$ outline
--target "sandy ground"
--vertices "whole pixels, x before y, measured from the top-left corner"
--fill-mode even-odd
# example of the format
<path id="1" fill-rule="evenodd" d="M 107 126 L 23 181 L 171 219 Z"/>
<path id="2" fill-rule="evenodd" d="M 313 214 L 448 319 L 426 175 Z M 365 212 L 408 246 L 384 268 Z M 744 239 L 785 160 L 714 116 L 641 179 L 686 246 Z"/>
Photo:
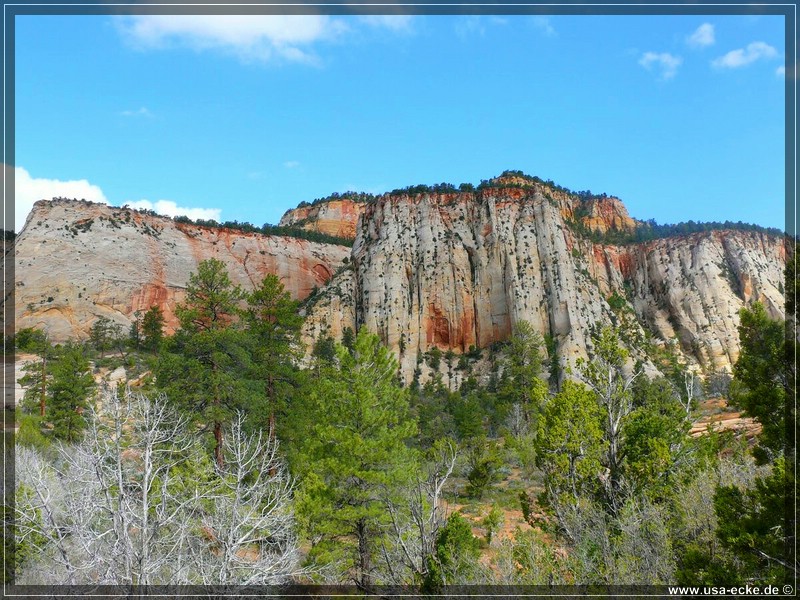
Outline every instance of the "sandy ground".
<path id="1" fill-rule="evenodd" d="M 709 428 L 714 431 L 733 431 L 738 435 L 744 435 L 749 441 L 761 432 L 761 425 L 751 418 L 743 417 L 740 411 L 729 409 L 724 398 L 715 398 L 703 402 L 700 407 L 702 416 L 694 422 L 690 431 L 691 436 L 695 437 L 705 434 Z"/>
<path id="2" fill-rule="evenodd" d="M 36 359 L 36 355 L 30 354 L 16 353 L 13 365 L 6 363 L 4 373 L 4 394 L 5 406 L 9 407 L 18 405 L 24 395 L 25 390 L 17 381 L 26 374 L 22 369 L 25 364 Z"/>

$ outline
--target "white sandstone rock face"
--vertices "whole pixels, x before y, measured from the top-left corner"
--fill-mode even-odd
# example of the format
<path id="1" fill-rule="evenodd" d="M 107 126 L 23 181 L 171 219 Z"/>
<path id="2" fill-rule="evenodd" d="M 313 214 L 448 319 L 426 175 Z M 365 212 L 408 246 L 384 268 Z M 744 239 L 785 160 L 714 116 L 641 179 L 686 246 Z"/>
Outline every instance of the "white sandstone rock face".
<path id="1" fill-rule="evenodd" d="M 308 355 L 312 351 L 314 341 L 323 336 L 330 336 L 339 341 L 345 329 L 350 328 L 356 331 L 354 288 L 355 281 L 353 270 L 348 268 L 340 271 L 329 283 L 326 287 L 319 291 L 317 296 L 309 298 L 310 310 L 304 311 L 306 318 L 303 325 L 302 334 Z"/>
<path id="2" fill-rule="evenodd" d="M 54 342 L 86 337 L 95 320 L 103 315 L 128 328 L 136 310 L 145 311 L 156 304 L 163 309 L 169 331 L 177 325 L 174 309 L 184 298 L 189 276 L 204 259 L 215 258 L 225 263 L 233 283 L 252 290 L 268 274 L 277 274 L 294 298 L 303 299 L 316 287 L 323 287 L 350 252 L 347 247 L 309 242 L 295 238 L 271 236 L 176 223 L 168 218 L 145 215 L 132 210 L 78 201 L 56 200 L 37 202 L 15 244 L 15 328 L 36 327 L 45 329 Z"/>
<path id="3" fill-rule="evenodd" d="M 785 246 L 780 238 L 756 232 L 730 231 L 714 231 L 652 242 L 631 248 L 619 249 L 621 258 L 633 267 L 626 278 L 618 271 L 632 290 L 632 303 L 638 316 L 656 336 L 666 339 L 677 338 L 685 352 L 691 353 L 705 368 L 713 370 L 729 369 L 739 356 L 738 326 L 740 309 L 757 301 L 763 303 L 772 318 L 784 319 L 783 279 L 786 259 Z"/>
<path id="4" fill-rule="evenodd" d="M 594 244 L 579 234 L 569 218 L 580 218 L 584 227 L 599 232 L 628 231 L 636 225 L 616 198 L 585 200 L 543 186 L 489 188 L 475 193 L 437 193 L 385 196 L 367 205 L 359 223 L 352 255 L 354 273 L 330 283 L 344 290 L 338 302 L 329 298 L 310 307 L 306 331 L 309 338 L 326 327 L 333 336 L 347 326 L 375 331 L 400 359 L 402 376 L 410 382 L 420 355 L 434 347 L 459 353 L 509 338 L 513 324 L 523 319 L 544 335 L 554 338 L 561 365 L 587 355 L 593 329 L 607 324 L 622 328 L 634 358 L 643 360 L 651 373 L 655 369 L 644 351 L 646 338 L 679 341 L 679 348 L 691 362 L 710 370 L 729 369 L 738 357 L 738 310 L 756 300 L 763 302 L 773 317 L 783 318 L 783 271 L 786 259 L 782 238 L 755 232 L 715 231 L 622 246 Z M 608 298 L 614 293 L 623 299 L 625 316 L 609 307 Z"/>

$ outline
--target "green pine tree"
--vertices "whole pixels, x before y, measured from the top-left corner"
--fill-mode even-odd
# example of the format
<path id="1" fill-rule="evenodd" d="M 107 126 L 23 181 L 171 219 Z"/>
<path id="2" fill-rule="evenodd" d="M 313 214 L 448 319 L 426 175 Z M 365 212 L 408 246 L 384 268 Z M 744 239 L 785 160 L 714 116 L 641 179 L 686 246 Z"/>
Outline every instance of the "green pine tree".
<path id="1" fill-rule="evenodd" d="M 428 559 L 428 570 L 422 585 L 422 591 L 428 593 L 441 593 L 442 585 L 460 583 L 470 578 L 478 569 L 478 558 L 480 554 L 480 547 L 479 540 L 472 535 L 470 522 L 457 511 L 449 517 L 445 526 L 439 530 L 435 544 L 434 552 Z"/>
<path id="2" fill-rule="evenodd" d="M 530 323 L 525 321 L 519 321 L 514 325 L 509 343 L 508 353 L 503 374 L 503 382 L 500 392 L 501 397 L 509 404 L 517 403 L 521 406 L 526 424 L 535 429 L 536 425 L 536 419 L 540 407 L 547 395 L 548 389 L 544 367 L 544 360 L 541 350 L 545 344 L 541 335 L 535 331 Z"/>
<path id="3" fill-rule="evenodd" d="M 249 333 L 253 358 L 253 378 L 263 383 L 264 412 L 268 417 L 267 429 L 271 440 L 276 436 L 276 415 L 285 414 L 286 408 L 285 400 L 289 397 L 298 383 L 298 371 L 294 364 L 301 356 L 300 329 L 304 320 L 298 313 L 298 302 L 293 300 L 276 275 L 267 275 L 260 286 L 244 297 L 248 304 L 243 314 L 244 325 Z"/>
<path id="4" fill-rule="evenodd" d="M 594 394 L 579 383 L 567 380 L 561 391 L 546 404 L 542 413 L 535 442 L 536 464 L 543 471 L 549 503 L 558 510 L 559 505 L 575 501 L 582 496 L 592 496 L 598 493 L 600 488 L 600 476 L 603 472 L 602 460 L 607 448 L 607 442 L 604 438 L 602 423 L 603 414 Z"/>
<path id="5" fill-rule="evenodd" d="M 52 380 L 51 366 L 49 360 L 53 353 L 53 349 L 45 333 L 39 330 L 26 329 L 20 331 L 17 337 L 17 343 L 20 348 L 38 355 L 36 359 L 25 364 L 22 369 L 25 374 L 19 381 L 20 385 L 26 388 L 23 400 L 23 409 L 27 412 L 38 412 L 40 417 L 44 417 L 46 413 L 49 385 Z"/>
<path id="6" fill-rule="evenodd" d="M 84 414 L 89 405 L 89 399 L 95 386 L 88 361 L 81 347 L 69 345 L 62 349 L 52 365 L 52 379 L 49 389 L 47 418 L 53 424 L 53 436 L 70 443 L 79 441 L 87 424 Z"/>
<path id="7" fill-rule="evenodd" d="M 113 322 L 108 317 L 100 316 L 91 327 L 89 340 L 91 344 L 100 354 L 101 358 L 104 357 L 106 351 L 110 348 L 113 331 L 112 326 Z"/>
<path id="8" fill-rule="evenodd" d="M 635 407 L 624 424 L 624 450 L 626 457 L 623 467 L 624 475 L 632 489 L 633 495 L 644 496 L 657 501 L 662 501 L 672 494 L 681 478 L 697 469 L 701 463 L 698 451 L 700 442 L 692 439 L 689 434 L 692 422 L 681 402 L 678 390 L 665 378 L 649 379 L 641 375 L 635 382 L 632 389 Z"/>
<path id="9" fill-rule="evenodd" d="M 163 329 L 165 321 L 162 309 L 158 306 L 152 306 L 142 317 L 140 334 L 141 338 L 141 343 L 144 348 L 152 352 L 157 352 L 163 339 Z"/>
<path id="10" fill-rule="evenodd" d="M 247 348 L 247 336 L 236 327 L 239 301 L 242 295 L 238 287 L 233 286 L 223 263 L 215 258 L 200 262 L 197 273 L 191 274 L 184 303 L 175 308 L 181 325 L 175 335 L 164 343 L 155 369 L 157 385 L 206 432 L 213 432 L 213 449 L 215 461 L 221 469 L 224 465 L 222 450 L 223 426 L 237 410 L 246 409 L 254 396 L 253 385 L 245 377 L 252 367 L 251 356 Z"/>
<path id="11" fill-rule="evenodd" d="M 795 255 L 790 260 L 786 268 L 787 318 L 786 323 L 769 318 L 763 305 L 755 302 L 750 309 L 742 309 L 739 331 L 741 347 L 739 358 L 734 366 L 734 379 L 731 386 L 731 398 L 745 409 L 745 414 L 754 418 L 762 427 L 757 446 L 752 450 L 756 460 L 771 467 L 771 474 L 756 479 L 754 486 L 745 490 L 732 486 L 717 487 L 714 502 L 718 523 L 717 535 L 724 547 L 735 553 L 736 564 L 712 565 L 734 581 L 756 582 L 768 580 L 785 583 L 795 583 L 800 568 L 796 555 L 795 491 L 796 463 L 795 435 L 797 428 L 797 416 L 793 400 L 796 396 L 795 359 L 797 348 L 796 329 L 796 297 L 797 281 L 794 270 Z"/>
<path id="12" fill-rule="evenodd" d="M 745 409 L 745 414 L 758 420 L 763 430 L 754 454 L 760 462 L 765 463 L 781 454 L 787 441 L 793 438 L 787 426 L 795 418 L 787 419 L 787 413 L 793 410 L 793 403 L 787 402 L 793 391 L 793 358 L 789 350 L 793 340 L 787 338 L 785 324 L 780 321 L 770 319 L 763 305 L 757 302 L 749 309 L 744 308 L 740 312 L 739 334 L 741 345 L 741 351 L 733 370 L 734 384 L 731 388 L 732 401 Z"/>
<path id="13" fill-rule="evenodd" d="M 407 393 L 397 382 L 397 362 L 377 338 L 362 329 L 356 338 L 352 354 L 343 346 L 336 344 L 335 365 L 323 371 L 294 413 L 295 419 L 301 419 L 294 458 L 295 469 L 302 478 L 297 507 L 298 516 L 309 537 L 316 541 L 311 555 L 319 560 L 338 558 L 343 561 L 356 584 L 365 589 L 372 585 L 374 558 L 386 531 L 388 515 L 382 499 L 408 483 L 416 457 L 406 444 L 416 433 L 416 425 L 411 417 Z"/>

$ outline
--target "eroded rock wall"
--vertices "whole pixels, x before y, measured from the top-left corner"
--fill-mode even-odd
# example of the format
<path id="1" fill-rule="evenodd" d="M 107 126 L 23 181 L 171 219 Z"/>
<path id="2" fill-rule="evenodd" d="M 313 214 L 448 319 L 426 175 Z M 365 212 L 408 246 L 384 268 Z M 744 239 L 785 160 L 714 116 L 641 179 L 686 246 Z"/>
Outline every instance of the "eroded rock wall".
<path id="1" fill-rule="evenodd" d="M 54 341 L 85 337 L 97 317 L 105 316 L 127 327 L 135 311 L 161 305 L 171 329 L 177 324 L 173 308 L 184 298 L 187 280 L 202 259 L 217 258 L 226 263 L 234 283 L 250 289 L 268 273 L 277 273 L 294 298 L 302 299 L 314 293 L 305 310 L 304 336 L 309 347 L 321 334 L 340 338 L 345 328 L 373 330 L 400 357 L 402 376 L 410 382 L 422 354 L 435 347 L 458 354 L 508 339 L 514 323 L 524 319 L 553 340 L 561 364 L 587 356 L 593 329 L 608 323 L 621 330 L 635 358 L 648 361 L 648 345 L 675 342 L 689 361 L 708 370 L 729 369 L 738 357 L 738 310 L 758 299 L 774 318 L 783 318 L 783 270 L 787 259 L 783 238 L 754 231 L 712 231 L 628 245 L 594 244 L 585 233 L 630 233 L 637 225 L 616 197 L 582 198 L 551 186 L 507 179 L 473 192 L 437 192 L 388 195 L 344 209 L 342 200 L 312 206 L 305 223 L 331 223 L 325 232 L 339 236 L 353 228 L 354 248 L 175 223 L 169 219 L 103 205 L 71 201 L 38 202 L 16 242 L 16 327 L 44 327 Z"/>
<path id="2" fill-rule="evenodd" d="M 217 258 L 226 264 L 233 282 L 250 290 L 268 274 L 277 274 L 294 298 L 303 299 L 315 288 L 323 287 L 350 252 L 348 247 L 315 243 L 288 237 L 268 236 L 218 228 L 209 228 L 177 223 L 168 218 L 147 215 L 131 210 L 78 201 L 55 200 L 37 202 L 15 244 L 16 283 L 15 288 L 15 327 L 43 327 L 56 342 L 76 337 L 85 338 L 96 319 L 103 315 L 127 327 L 135 310 L 145 311 L 155 304 L 163 309 L 169 330 L 177 325 L 174 309 L 184 298 L 189 276 L 204 259 Z"/>
<path id="3" fill-rule="evenodd" d="M 622 246 L 591 243 L 575 226 L 575 219 L 596 232 L 629 231 L 636 225 L 616 198 L 601 198 L 580 206 L 581 199 L 541 186 L 525 188 L 497 187 L 470 193 L 443 193 L 384 196 L 364 207 L 353 249 L 353 273 L 331 283 L 345 289 L 338 302 L 324 301 L 310 307 L 306 332 L 339 331 L 346 326 L 365 327 L 378 334 L 399 357 L 404 378 L 410 381 L 420 355 L 434 347 L 459 353 L 507 339 L 515 322 L 525 319 L 544 335 L 553 337 L 562 364 L 587 355 L 593 328 L 607 324 L 624 328 L 635 357 L 647 361 L 644 340 L 678 341 L 678 348 L 691 361 L 707 369 L 729 369 L 738 356 L 738 309 L 756 300 L 763 301 L 774 318 L 783 318 L 783 270 L 786 258 L 782 238 L 755 232 L 715 231 Z M 622 299 L 622 309 L 608 305 L 612 293 Z"/>

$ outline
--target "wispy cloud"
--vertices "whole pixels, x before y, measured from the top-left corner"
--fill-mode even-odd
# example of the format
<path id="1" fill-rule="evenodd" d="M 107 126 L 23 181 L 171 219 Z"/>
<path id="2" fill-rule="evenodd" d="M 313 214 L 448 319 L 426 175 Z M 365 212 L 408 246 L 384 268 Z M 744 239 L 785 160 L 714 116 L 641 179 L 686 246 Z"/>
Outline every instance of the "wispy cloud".
<path id="1" fill-rule="evenodd" d="M 678 67 L 682 64 L 682 58 L 668 53 L 645 52 L 641 57 L 639 61 L 640 65 L 649 70 L 655 66 L 660 69 L 662 79 L 667 80 L 671 79 L 676 75 Z"/>
<path id="2" fill-rule="evenodd" d="M 209 220 L 212 219 L 219 221 L 221 220 L 221 209 L 217 208 L 191 208 L 178 206 L 174 201 L 166 200 L 159 200 L 154 203 L 148 200 L 145 199 L 126 203 L 130 208 L 153 210 L 157 213 L 162 215 L 171 217 L 180 216 L 186 216 L 194 220 L 199 219 Z"/>
<path id="3" fill-rule="evenodd" d="M 718 58 L 712 61 L 712 66 L 716 68 L 725 69 L 731 69 L 744 67 L 762 59 L 769 59 L 776 58 L 778 54 L 777 50 L 764 42 L 759 41 L 748 44 L 745 48 L 733 50 Z"/>
<path id="4" fill-rule="evenodd" d="M 14 181 L 15 222 L 13 227 L 16 232 L 20 232 L 33 205 L 36 201 L 56 197 L 64 197 L 89 200 L 95 202 L 107 203 L 106 197 L 99 186 L 92 184 L 87 179 L 73 180 L 63 180 L 32 177 L 28 171 L 20 166 L 13 169 Z M 12 167 L 4 164 L 5 178 L 10 181 Z M 8 228 L 12 225 L 8 223 L 4 226 Z"/>
<path id="5" fill-rule="evenodd" d="M 715 26 L 709 23 L 704 23 L 697 28 L 686 40 L 688 45 L 692 47 L 699 48 L 710 46 L 715 43 Z"/>
<path id="6" fill-rule="evenodd" d="M 120 31 L 129 43 L 141 49 L 157 49 L 174 46 L 191 48 L 198 51 L 214 49 L 234 54 L 241 59 L 265 61 L 280 58 L 290 61 L 311 61 L 313 56 L 303 49 L 313 43 L 336 36 L 342 29 L 342 25 L 330 17 L 319 15 L 138 15 L 129 17 L 121 17 L 117 21 Z"/>
<path id="7" fill-rule="evenodd" d="M 372 27 L 383 28 L 398 32 L 407 32 L 412 29 L 413 17 L 409 15 L 366 15 L 358 17 L 360 22 Z"/>
<path id="8" fill-rule="evenodd" d="M 139 116 L 143 117 L 152 118 L 153 114 L 145 107 L 142 107 L 137 110 L 125 110 L 120 112 L 120 115 L 128 117 L 135 117 Z"/>
<path id="9" fill-rule="evenodd" d="M 547 36 L 553 36 L 557 35 L 555 28 L 553 26 L 550 18 L 546 16 L 535 16 L 532 20 L 534 27 L 539 30 Z"/>
<path id="10" fill-rule="evenodd" d="M 475 36 L 485 36 L 488 26 L 504 26 L 508 24 L 508 20 L 497 16 L 484 16 L 472 15 L 458 18 L 455 22 L 454 27 L 457 35 L 464 40 Z"/>
<path id="11" fill-rule="evenodd" d="M 779 77 L 785 77 L 786 73 L 786 71 L 785 66 L 779 66 L 776 70 L 776 75 Z"/>
<path id="12" fill-rule="evenodd" d="M 118 29 L 125 40 L 135 48 L 149 50 L 176 47 L 190 48 L 196 51 L 215 50 L 233 55 L 245 62 L 259 62 L 282 61 L 315 64 L 319 61 L 313 47 L 315 43 L 336 40 L 353 31 L 355 25 L 382 29 L 394 32 L 407 32 L 411 30 L 413 16 L 397 15 L 362 16 L 355 19 L 348 19 L 323 15 L 141 15 L 117 18 L 116 22 Z"/>
<path id="13" fill-rule="evenodd" d="M 293 169 L 299 167 L 301 163 L 299 161 L 293 160 L 289 160 L 291 161 L 285 161 L 283 164 L 284 167 L 288 169 Z"/>
<path id="14" fill-rule="evenodd" d="M 456 19 L 454 27 L 456 33 L 460 38 L 465 39 L 476 36 L 481 36 L 485 35 L 486 29 L 486 19 L 476 15 L 472 15 Z"/>

